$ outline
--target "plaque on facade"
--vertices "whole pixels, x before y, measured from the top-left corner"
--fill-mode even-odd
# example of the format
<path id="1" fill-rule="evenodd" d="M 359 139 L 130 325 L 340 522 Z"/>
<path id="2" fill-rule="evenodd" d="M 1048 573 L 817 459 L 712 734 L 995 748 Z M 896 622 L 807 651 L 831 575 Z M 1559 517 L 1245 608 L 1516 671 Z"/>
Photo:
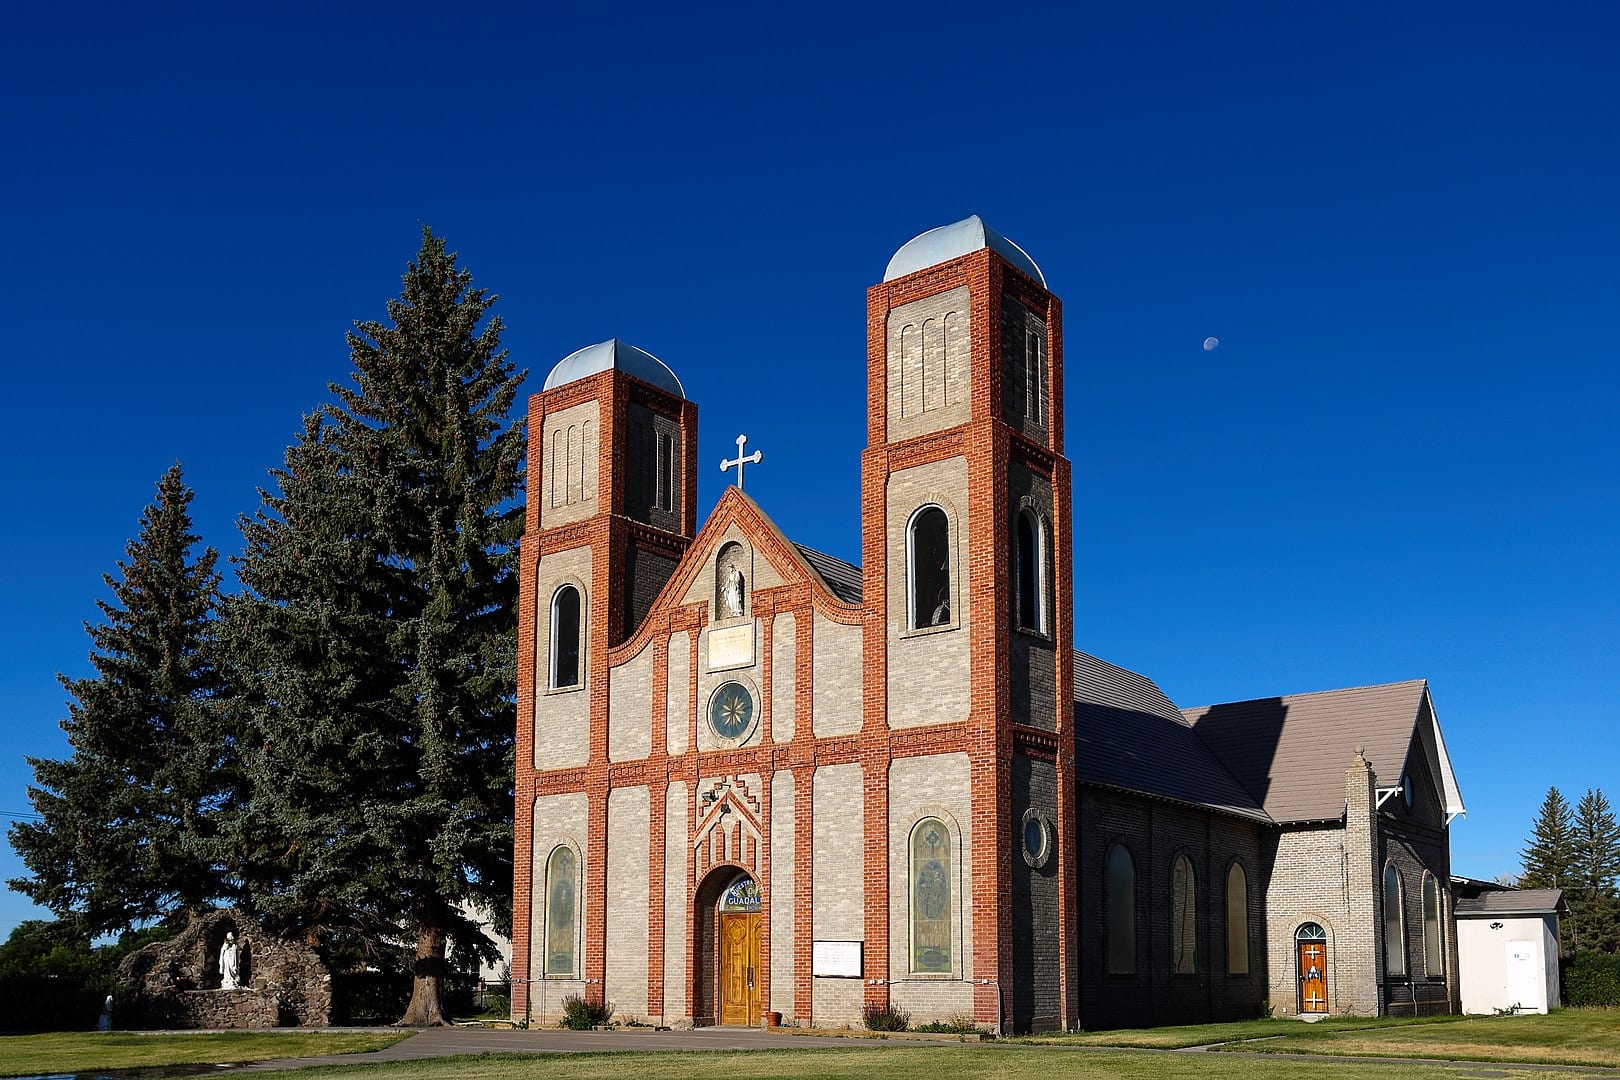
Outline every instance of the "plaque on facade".
<path id="1" fill-rule="evenodd" d="M 815 940 L 813 944 L 812 973 L 815 977 L 862 978 L 862 941 Z"/>
<path id="2" fill-rule="evenodd" d="M 708 630 L 707 637 L 708 667 L 711 671 L 731 668 L 751 666 L 754 661 L 754 623 L 751 621 L 745 624 Z"/>

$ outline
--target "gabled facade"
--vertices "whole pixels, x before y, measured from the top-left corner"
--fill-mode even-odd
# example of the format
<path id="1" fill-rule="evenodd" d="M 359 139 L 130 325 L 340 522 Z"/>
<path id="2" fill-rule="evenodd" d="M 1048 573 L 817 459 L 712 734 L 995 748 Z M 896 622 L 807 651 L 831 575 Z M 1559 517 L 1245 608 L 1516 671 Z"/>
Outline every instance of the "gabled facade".
<path id="1" fill-rule="evenodd" d="M 923 234 L 901 248 L 867 298 L 868 445 L 862 455 L 862 568 L 791 542 L 739 487 L 728 490 L 704 523 L 696 522 L 696 409 L 672 371 L 646 351 L 612 340 L 565 357 L 530 402 L 529 506 L 522 552 L 513 970 L 513 1015 L 540 1023 L 559 1014 L 568 995 L 613 1003 L 618 1015 L 652 1023 L 860 1025 L 864 1008 L 897 1006 L 918 1022 L 970 1015 L 985 1028 L 1018 1031 L 1253 1015 L 1282 979 L 1270 904 L 1282 901 L 1273 869 L 1286 830 L 1250 777 L 1146 680 L 1073 651 L 1070 471 L 1063 449 L 1062 308 L 1025 252 L 973 218 Z M 1410 847 L 1434 862 L 1425 821 L 1366 828 L 1381 859 Z M 1366 937 L 1378 915 L 1352 906 L 1332 926 Z M 1347 993 L 1334 1012 L 1363 1002 Z"/>

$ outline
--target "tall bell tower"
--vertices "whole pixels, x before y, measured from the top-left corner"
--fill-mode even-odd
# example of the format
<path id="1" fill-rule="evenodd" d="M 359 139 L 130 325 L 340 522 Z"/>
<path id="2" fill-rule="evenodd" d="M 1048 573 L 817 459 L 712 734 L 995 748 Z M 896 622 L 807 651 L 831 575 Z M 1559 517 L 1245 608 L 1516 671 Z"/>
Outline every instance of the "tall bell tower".
<path id="1" fill-rule="evenodd" d="M 868 296 L 868 445 L 862 460 L 866 737 L 885 740 L 891 757 L 902 739 L 927 738 L 965 745 L 970 762 L 973 842 L 970 852 L 973 974 L 975 1019 L 1015 1030 L 1066 1028 L 1078 1022 L 1076 919 L 1070 464 L 1063 455 L 1061 305 L 1030 256 L 975 217 L 923 233 L 900 248 Z M 868 910 L 867 949 L 887 936 L 887 912 Z M 867 850 L 883 850 L 885 821 L 867 817 Z M 885 986 L 867 986 L 869 1003 L 888 999 Z"/>
<path id="2" fill-rule="evenodd" d="M 532 981 L 561 978 L 558 988 L 600 1001 L 605 953 L 605 911 L 601 885 L 606 853 L 606 803 L 609 784 L 608 719 L 609 651 L 635 632 L 696 533 L 696 410 L 673 371 L 650 353 L 614 339 L 573 352 L 553 367 L 541 391 L 530 397 L 526 520 L 520 560 L 515 832 L 513 1015 L 524 1015 Z M 544 870 L 534 849 L 536 798 L 557 792 L 577 792 L 585 788 L 578 820 L 550 823 L 586 841 L 580 852 L 579 941 L 541 943 L 538 928 Z"/>

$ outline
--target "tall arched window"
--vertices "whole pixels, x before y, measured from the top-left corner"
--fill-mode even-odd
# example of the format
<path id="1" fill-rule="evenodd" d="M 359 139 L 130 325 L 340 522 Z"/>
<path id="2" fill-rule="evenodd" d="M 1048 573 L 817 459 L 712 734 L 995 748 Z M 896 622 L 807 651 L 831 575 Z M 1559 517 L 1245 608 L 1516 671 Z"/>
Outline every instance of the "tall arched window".
<path id="1" fill-rule="evenodd" d="M 950 567 L 951 555 L 948 516 L 938 505 L 928 505 L 917 511 L 909 523 L 907 536 L 908 570 L 911 585 L 910 608 L 910 626 L 915 629 L 952 623 Z"/>
<path id="2" fill-rule="evenodd" d="M 558 845 L 551 853 L 546 864 L 545 891 L 544 975 L 573 975 L 577 973 L 576 952 L 578 896 L 578 872 L 577 859 L 572 848 L 566 845 Z"/>
<path id="3" fill-rule="evenodd" d="M 1136 899 L 1134 861 L 1129 851 L 1120 844 L 1110 850 L 1106 864 L 1107 929 L 1106 970 L 1107 974 L 1134 974 L 1136 970 L 1136 938 L 1135 917 Z"/>
<path id="4" fill-rule="evenodd" d="M 910 845 L 910 884 L 911 970 L 915 972 L 950 973 L 953 969 L 952 914 L 952 865 L 950 831 L 940 818 L 923 818 L 912 830 Z"/>
<path id="5" fill-rule="evenodd" d="M 572 585 L 563 585 L 554 593 L 551 606 L 550 655 L 550 685 L 553 689 L 579 686 L 581 673 L 582 611 L 581 597 L 578 588 Z"/>
<path id="6" fill-rule="evenodd" d="M 1026 507 L 1017 516 L 1015 541 L 1017 604 L 1017 625 L 1021 628 L 1039 632 L 1046 632 L 1046 545 L 1043 524 L 1033 511 Z"/>
<path id="7" fill-rule="evenodd" d="M 1440 976 L 1445 973 L 1441 913 L 1441 899 L 1437 879 L 1426 871 L 1423 883 L 1423 910 L 1425 973 L 1430 976 Z"/>
<path id="8" fill-rule="evenodd" d="M 1186 855 L 1177 855 L 1172 865 L 1171 932 L 1172 960 L 1172 972 L 1178 974 L 1196 974 L 1196 885 L 1193 867 Z"/>
<path id="9" fill-rule="evenodd" d="M 1395 866 L 1392 862 L 1386 866 L 1383 885 L 1384 923 L 1383 927 L 1387 974 L 1393 976 L 1404 976 L 1407 972 L 1406 951 L 1404 937 L 1404 919 L 1402 890 L 1400 878 Z"/>
<path id="10" fill-rule="evenodd" d="M 1248 895 L 1246 875 L 1241 864 L 1234 861 L 1228 871 L 1226 892 L 1227 968 L 1228 974 L 1247 974 L 1249 970 L 1248 911 Z"/>

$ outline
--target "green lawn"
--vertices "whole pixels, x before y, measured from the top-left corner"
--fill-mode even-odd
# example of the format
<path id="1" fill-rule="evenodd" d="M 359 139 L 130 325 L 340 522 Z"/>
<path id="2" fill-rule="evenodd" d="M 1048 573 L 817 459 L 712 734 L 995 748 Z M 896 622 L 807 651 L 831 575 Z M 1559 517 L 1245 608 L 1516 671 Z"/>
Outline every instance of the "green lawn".
<path id="1" fill-rule="evenodd" d="M 1547 1015 L 1526 1015 L 1506 1017 L 1470 1017 L 1459 1022 L 1400 1026 L 1328 1029 L 1324 1023 L 1305 1030 L 1295 1029 L 1279 1037 L 1258 1043 L 1224 1045 L 1221 1050 L 1258 1050 L 1270 1053 L 1330 1054 L 1337 1056 L 1384 1056 L 1620 1067 L 1620 1010 L 1566 1009 Z"/>
<path id="2" fill-rule="evenodd" d="M 285 1080 L 533 1080 L 541 1074 L 548 1080 L 709 1080 L 717 1076 L 732 1080 L 936 1080 L 1232 1080 L 1394 1080 L 1412 1075 L 1410 1066 L 1344 1062 L 1303 1062 L 1281 1058 L 1241 1058 L 1201 1054 L 1162 1054 L 1112 1050 L 1039 1048 L 1030 1046 L 976 1045 L 936 1047 L 877 1046 L 846 1049 L 800 1049 L 736 1052 L 546 1055 L 542 1061 L 531 1055 L 483 1055 L 397 1063 L 325 1067 L 303 1070 Z M 1425 1080 L 1471 1080 L 1482 1075 L 1477 1069 L 1437 1064 L 1425 1070 Z"/>
<path id="3" fill-rule="evenodd" d="M 120 1069 L 256 1061 L 290 1057 L 353 1053 L 377 1050 L 401 1040 L 412 1032 L 386 1030 L 362 1033 L 309 1031 L 162 1034 L 127 1032 L 96 1033 L 82 1032 L 0 1036 L 0 1077 L 104 1069 Z"/>
<path id="4" fill-rule="evenodd" d="M 1068 1045 L 1173 1049 L 1224 1043 L 1236 1040 L 1267 1039 L 1304 1032 L 1317 1036 L 1332 1031 L 1376 1031 L 1420 1025 L 1453 1023 L 1465 1019 L 1456 1015 L 1418 1018 L 1330 1018 L 1308 1025 L 1296 1020 L 1269 1019 L 1142 1029 L 1120 1029 L 1027 1037 L 1019 1041 L 1042 1045 Z"/>

